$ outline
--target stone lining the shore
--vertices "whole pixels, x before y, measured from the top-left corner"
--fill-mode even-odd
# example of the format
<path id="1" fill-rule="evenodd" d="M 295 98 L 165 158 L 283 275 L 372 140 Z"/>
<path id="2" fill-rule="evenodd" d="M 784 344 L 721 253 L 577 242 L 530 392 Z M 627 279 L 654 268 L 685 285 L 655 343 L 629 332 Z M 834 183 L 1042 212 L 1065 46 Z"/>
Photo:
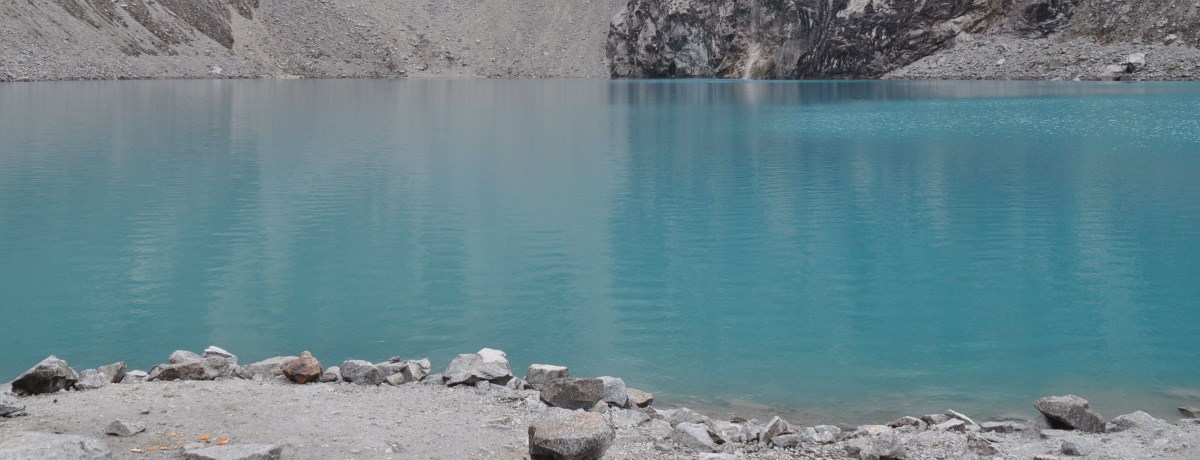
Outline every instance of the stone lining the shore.
<path id="1" fill-rule="evenodd" d="M 700 456 L 704 458 L 920 459 L 927 458 L 1022 458 L 1064 456 L 1110 455 L 1115 450 L 1121 458 L 1188 458 L 1200 455 L 1200 419 L 1187 419 L 1175 425 L 1140 411 L 1105 420 L 1082 398 L 1071 395 L 1044 398 L 1033 403 L 1044 419 L 1024 421 L 977 421 L 953 410 L 918 417 L 906 416 L 884 425 L 864 425 L 849 429 L 828 425 L 795 425 L 777 416 L 765 423 L 746 419 L 715 420 L 686 408 L 658 409 L 651 406 L 653 395 L 626 387 L 624 380 L 615 377 L 573 378 L 565 366 L 533 364 L 524 378 L 513 375 L 505 352 L 486 348 L 474 354 L 458 355 L 442 374 L 429 374 L 432 366 L 428 359 L 408 360 L 397 357 L 377 363 L 347 359 L 340 367 L 325 368 L 307 351 L 296 357 L 279 357 L 239 367 L 236 355 L 212 346 L 203 355 L 182 351 L 172 353 L 169 360 L 148 372 L 126 371 L 123 362 L 77 373 L 58 357 L 49 357 L 13 381 L 11 395 L 0 390 L 0 414 L 7 418 L 27 415 L 23 397 L 64 391 L 97 391 L 110 384 L 139 385 L 157 381 L 222 380 L 273 383 L 293 382 L 298 387 L 342 382 L 370 387 L 413 384 L 469 388 L 535 415 L 529 423 L 526 450 L 532 458 L 599 459 L 616 444 L 621 457 L 635 452 L 657 457 Z M 0 442 L 0 458 L 37 458 L 30 455 L 66 449 L 76 453 L 74 458 L 110 458 L 92 447 L 105 443 L 77 437 L 30 432 Z M 161 446 L 190 458 L 291 458 L 283 446 L 253 444 L 214 445 L 208 442 Z M 136 421 L 117 420 L 106 423 L 103 430 L 112 436 L 138 437 L 147 428 Z M 510 415 L 494 422 L 506 427 L 515 423 Z M 1181 414 L 1195 417 L 1195 408 L 1180 407 Z"/>

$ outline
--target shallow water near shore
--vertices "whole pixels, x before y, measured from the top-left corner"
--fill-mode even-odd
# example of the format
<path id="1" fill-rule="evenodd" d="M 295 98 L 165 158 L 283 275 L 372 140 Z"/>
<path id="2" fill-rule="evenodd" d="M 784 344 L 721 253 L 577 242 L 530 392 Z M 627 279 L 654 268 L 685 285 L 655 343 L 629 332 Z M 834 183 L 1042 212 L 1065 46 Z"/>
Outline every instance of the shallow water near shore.
<path id="1" fill-rule="evenodd" d="M 528 81 L 430 80 L 426 81 L 170 81 L 2 84 L 0 100 L 0 380 L 8 380 L 51 353 L 82 369 L 121 359 L 146 370 L 175 350 L 220 345 L 248 361 L 310 350 L 328 366 L 347 358 L 431 357 L 439 370 L 456 354 L 491 347 L 506 350 L 517 369 L 534 362 L 566 364 L 575 375 L 616 375 L 668 402 L 754 416 L 783 412 L 796 419 L 845 424 L 955 409 L 980 418 L 1028 415 L 1037 396 L 1078 393 L 1108 417 L 1137 409 L 1173 418 L 1175 405 L 1200 403 L 1200 152 L 1200 84 L 901 82 Z"/>

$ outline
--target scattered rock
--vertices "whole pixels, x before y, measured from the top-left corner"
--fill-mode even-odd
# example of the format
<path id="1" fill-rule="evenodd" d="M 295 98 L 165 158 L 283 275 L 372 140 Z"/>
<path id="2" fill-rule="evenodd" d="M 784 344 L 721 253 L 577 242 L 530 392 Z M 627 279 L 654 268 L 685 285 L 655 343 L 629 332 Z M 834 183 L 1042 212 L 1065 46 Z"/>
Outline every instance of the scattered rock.
<path id="1" fill-rule="evenodd" d="M 373 364 L 376 368 L 385 379 L 395 374 L 399 373 L 407 367 L 407 363 L 401 362 L 386 361 L 386 362 Z"/>
<path id="2" fill-rule="evenodd" d="M 7 393 L 0 393 L 0 416 L 5 417 L 13 416 L 14 415 L 25 410 L 25 405 L 14 396 Z"/>
<path id="3" fill-rule="evenodd" d="M 1128 55 L 1123 61 L 1122 64 L 1126 65 L 1129 71 L 1136 71 L 1146 67 L 1146 54 L 1143 52 L 1137 52 Z"/>
<path id="4" fill-rule="evenodd" d="M 431 374 L 426 377 L 421 383 L 434 386 L 444 386 L 445 382 L 442 374 Z"/>
<path id="5" fill-rule="evenodd" d="M 964 421 L 956 419 L 951 419 L 931 427 L 932 430 L 939 431 L 947 431 L 966 432 L 967 425 Z"/>
<path id="6" fill-rule="evenodd" d="M 0 439 L 0 458 L 7 459 L 65 459 L 78 460 L 107 459 L 111 457 L 111 452 L 104 442 L 95 439 L 73 435 L 40 433 L 36 432 L 18 432 Z"/>
<path id="7" fill-rule="evenodd" d="M 187 460 L 279 460 L 282 456 L 282 447 L 278 446 L 262 444 L 237 444 L 231 445 L 208 447 L 186 451 L 183 458 Z"/>
<path id="8" fill-rule="evenodd" d="M 405 384 L 407 381 L 405 377 L 402 373 L 395 373 L 385 378 L 385 382 L 393 386 L 397 386 Z"/>
<path id="9" fill-rule="evenodd" d="M 682 423 L 675 426 L 672 439 L 683 446 L 699 452 L 715 452 L 719 451 L 719 445 L 724 443 L 724 440 L 717 434 L 712 431 L 705 425 L 701 423 Z"/>
<path id="10" fill-rule="evenodd" d="M 105 430 L 106 434 L 122 437 L 129 437 L 146 430 L 145 425 L 140 423 L 121 420 L 117 419 L 110 423 Z"/>
<path id="11" fill-rule="evenodd" d="M 177 364 L 202 360 L 201 356 L 186 350 L 177 350 L 169 355 L 168 363 L 173 364 Z"/>
<path id="12" fill-rule="evenodd" d="M 346 360 L 340 367 L 340 373 L 342 378 L 347 382 L 363 385 L 378 385 L 384 382 L 385 378 L 381 373 L 376 366 L 365 360 Z"/>
<path id="13" fill-rule="evenodd" d="M 543 385 L 551 380 L 558 379 L 565 379 L 570 378 L 570 373 L 568 367 L 546 364 L 533 364 L 529 366 L 525 380 L 536 389 L 540 390 Z"/>
<path id="14" fill-rule="evenodd" d="M 540 392 L 540 399 L 549 405 L 573 410 L 578 409 L 588 409 L 604 399 L 605 393 L 605 388 L 603 380 L 592 378 L 582 379 L 555 379 L 544 384 Z"/>
<path id="15" fill-rule="evenodd" d="M 602 401 L 610 405 L 617 407 L 628 407 L 628 399 L 627 390 L 623 379 L 606 376 L 598 377 L 604 383 L 604 394 Z"/>
<path id="16" fill-rule="evenodd" d="M 533 460 L 547 459 L 560 460 L 593 460 L 600 459 L 611 445 L 615 437 L 615 430 L 604 415 L 584 412 L 572 414 L 564 418 L 530 424 L 528 431 L 530 455 Z"/>
<path id="17" fill-rule="evenodd" d="M 952 418 L 944 414 L 929 414 L 921 417 L 920 419 L 930 426 L 934 426 L 943 423 Z"/>
<path id="18" fill-rule="evenodd" d="M 325 383 L 334 383 L 343 381 L 340 372 L 340 367 L 336 366 L 326 368 L 321 377 L 320 382 Z"/>
<path id="19" fill-rule="evenodd" d="M 1142 411 L 1138 411 L 1133 413 L 1119 416 L 1105 424 L 1105 433 L 1112 433 L 1124 431 L 1137 428 L 1148 428 L 1157 427 L 1162 428 L 1170 425 L 1165 421 L 1154 417 Z"/>
<path id="20" fill-rule="evenodd" d="M 967 426 L 976 426 L 980 425 L 970 418 L 964 415 L 953 410 L 948 410 L 943 414 L 948 417 L 959 420 L 963 421 Z"/>
<path id="21" fill-rule="evenodd" d="M 981 426 L 983 432 L 1008 433 L 1023 431 L 1027 429 L 1026 425 L 1017 422 L 1009 421 L 1001 421 L 999 422 L 984 422 Z"/>
<path id="22" fill-rule="evenodd" d="M 95 390 L 107 385 L 109 382 L 106 376 L 97 370 L 93 369 L 87 369 L 79 373 L 79 380 L 73 385 L 73 389 L 80 391 Z"/>
<path id="23" fill-rule="evenodd" d="M 911 427 L 915 428 L 919 430 L 924 430 L 928 426 L 926 422 L 920 419 L 910 416 L 905 416 L 889 423 L 888 426 L 892 428 Z"/>
<path id="24" fill-rule="evenodd" d="M 72 387 L 79 379 L 78 374 L 64 361 L 52 355 L 48 357 L 18 377 L 11 384 L 12 390 L 17 396 L 22 396 L 51 393 Z"/>
<path id="25" fill-rule="evenodd" d="M 308 351 L 304 351 L 300 357 L 284 366 L 281 370 L 283 375 L 293 382 L 300 384 L 319 381 L 325 371 L 319 361 Z"/>
<path id="26" fill-rule="evenodd" d="M 968 450 L 973 453 L 980 456 L 989 457 L 1001 454 L 1000 449 L 993 445 L 991 441 L 976 433 L 972 432 L 967 434 L 966 439 L 966 445 Z"/>
<path id="27" fill-rule="evenodd" d="M 221 348 L 214 346 L 209 346 L 204 350 L 203 355 L 204 358 L 217 357 L 225 358 L 229 360 L 234 364 L 238 363 L 237 362 L 237 357 L 231 353 Z"/>
<path id="28" fill-rule="evenodd" d="M 905 457 L 905 447 L 900 437 L 894 432 L 889 431 L 876 435 L 856 438 L 848 442 L 846 446 L 847 453 L 855 455 L 861 460 L 901 459 Z"/>
<path id="29" fill-rule="evenodd" d="M 220 377 L 227 377 L 231 375 L 231 362 L 228 358 L 217 356 L 213 356 L 191 361 L 155 366 L 146 380 L 161 380 L 165 381 L 186 380 L 213 380 Z"/>
<path id="30" fill-rule="evenodd" d="M 1039 431 L 1039 436 L 1043 439 L 1060 438 L 1071 434 L 1071 431 L 1062 430 L 1054 429 L 1044 429 Z"/>
<path id="31" fill-rule="evenodd" d="M 849 437 L 853 438 L 870 437 L 893 432 L 891 428 L 885 425 L 861 425 L 856 428 L 855 431 L 851 433 Z"/>
<path id="32" fill-rule="evenodd" d="M 1043 397 L 1034 403 L 1035 408 L 1045 417 L 1050 427 L 1058 429 L 1076 429 L 1087 432 L 1103 432 L 1105 423 L 1102 417 L 1090 408 L 1088 401 L 1075 395 Z"/>
<path id="33" fill-rule="evenodd" d="M 423 380 L 428 376 L 431 369 L 431 361 L 427 358 L 408 361 L 404 369 L 401 370 L 405 377 L 406 381 L 411 382 L 419 382 Z"/>
<path id="34" fill-rule="evenodd" d="M 651 418 L 643 412 L 639 410 L 634 410 L 616 409 L 610 412 L 613 424 L 618 428 L 629 428 L 639 426 L 644 424 L 650 422 Z"/>
<path id="35" fill-rule="evenodd" d="M 825 444 L 832 443 L 836 441 L 843 431 L 839 428 L 831 425 L 820 425 L 813 427 L 807 427 L 800 432 L 800 436 L 804 441 Z"/>
<path id="36" fill-rule="evenodd" d="M 125 363 L 122 361 L 110 365 L 102 366 L 97 369 L 100 373 L 104 375 L 108 383 L 120 383 L 125 378 L 127 367 Z"/>
<path id="37" fill-rule="evenodd" d="M 1178 408 L 1178 410 L 1184 417 L 1193 418 L 1200 418 L 1200 407 L 1183 406 Z"/>
<path id="38" fill-rule="evenodd" d="M 654 400 L 654 394 L 638 390 L 627 388 L 626 392 L 629 399 L 630 406 L 635 406 L 639 408 L 643 408 L 651 406 Z"/>
<path id="39" fill-rule="evenodd" d="M 281 370 L 287 365 L 299 358 L 296 356 L 283 356 L 279 357 L 275 357 L 242 366 L 251 376 L 257 375 L 266 378 L 270 378 L 284 375 Z"/>
<path id="40" fill-rule="evenodd" d="M 505 385 L 505 387 L 514 390 L 524 390 L 533 388 L 523 379 L 518 377 L 514 377 L 508 381 Z"/>
<path id="41" fill-rule="evenodd" d="M 451 386 L 464 384 L 471 385 L 478 381 L 483 380 L 502 385 L 513 377 L 505 352 L 488 348 L 484 348 L 475 354 L 459 354 L 444 371 L 443 375 L 446 385 Z"/>
<path id="42" fill-rule="evenodd" d="M 680 408 L 672 411 L 666 412 L 666 419 L 673 427 L 683 423 L 699 423 L 704 424 L 708 423 L 708 418 L 703 415 L 685 407 L 686 408 Z"/>
<path id="43" fill-rule="evenodd" d="M 769 421 L 764 430 L 760 435 L 760 442 L 769 443 L 773 440 L 773 438 L 790 430 L 788 423 L 776 415 Z"/>
<path id="44" fill-rule="evenodd" d="M 144 381 L 148 378 L 148 373 L 144 371 L 137 370 L 127 372 L 125 376 L 121 381 L 121 383 L 138 383 Z"/>
<path id="45" fill-rule="evenodd" d="M 1090 454 L 1096 450 L 1096 444 L 1092 441 L 1080 438 L 1076 439 L 1064 440 L 1061 445 L 1060 452 L 1066 455 L 1075 456 L 1085 456 Z"/>

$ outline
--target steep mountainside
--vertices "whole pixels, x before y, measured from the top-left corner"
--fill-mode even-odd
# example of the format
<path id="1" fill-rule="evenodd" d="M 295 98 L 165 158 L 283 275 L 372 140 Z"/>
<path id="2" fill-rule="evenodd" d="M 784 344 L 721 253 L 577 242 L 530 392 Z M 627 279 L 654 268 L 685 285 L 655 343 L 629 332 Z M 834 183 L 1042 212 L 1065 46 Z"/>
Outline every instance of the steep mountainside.
<path id="1" fill-rule="evenodd" d="M 483 76 L 506 77 L 602 77 L 608 74 L 603 57 L 609 18 L 624 6 L 624 0 L 590 0 L 575 2 L 547 2 L 543 0 L 508 0 L 504 2 L 421 0 L 11 0 L 0 2 L 0 81 L 91 78 L 292 77 Z"/>
<path id="2" fill-rule="evenodd" d="M 1200 3 L 1171 0 L 632 0 L 613 20 L 606 49 L 612 77 L 827 78 L 887 77 L 908 78 L 1034 78 L 1183 79 L 1200 73 L 1200 53 L 1193 47 L 1200 42 Z"/>

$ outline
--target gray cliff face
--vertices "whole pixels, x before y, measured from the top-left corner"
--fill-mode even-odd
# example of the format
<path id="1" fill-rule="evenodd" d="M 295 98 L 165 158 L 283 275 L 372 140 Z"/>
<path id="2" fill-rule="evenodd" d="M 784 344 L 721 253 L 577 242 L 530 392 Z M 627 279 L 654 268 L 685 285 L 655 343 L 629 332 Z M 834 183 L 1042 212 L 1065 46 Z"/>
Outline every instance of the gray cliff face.
<path id="1" fill-rule="evenodd" d="M 1033 40 L 1083 40 L 1101 45 L 1128 42 L 1178 40 L 1180 44 L 1200 42 L 1196 5 L 1168 0 L 934 0 L 912 1 L 890 0 L 631 0 L 626 10 L 612 20 L 606 51 L 612 77 L 625 78 L 705 77 L 787 79 L 800 78 L 879 78 L 934 54 L 954 48 L 960 44 L 998 37 Z"/>

